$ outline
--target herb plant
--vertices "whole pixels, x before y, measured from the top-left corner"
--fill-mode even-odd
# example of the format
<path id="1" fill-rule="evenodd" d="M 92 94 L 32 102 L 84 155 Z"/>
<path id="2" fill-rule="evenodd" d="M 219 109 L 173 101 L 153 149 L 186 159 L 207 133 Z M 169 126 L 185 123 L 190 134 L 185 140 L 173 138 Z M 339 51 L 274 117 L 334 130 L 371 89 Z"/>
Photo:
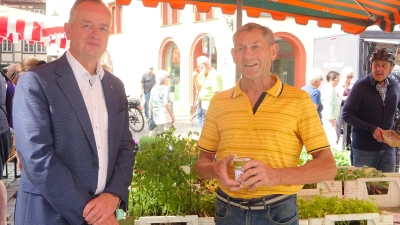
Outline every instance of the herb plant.
<path id="1" fill-rule="evenodd" d="M 128 215 L 132 215 L 136 218 L 143 216 L 185 215 L 194 214 L 201 216 L 209 214 L 209 210 L 214 210 L 213 206 L 215 199 L 215 194 L 203 191 L 194 186 L 197 180 L 197 176 L 193 168 L 198 156 L 197 140 L 191 138 L 195 135 L 199 136 L 197 132 L 188 132 L 188 138 L 183 138 L 174 134 L 175 128 L 172 128 L 157 136 L 145 146 L 141 140 L 141 150 L 137 153 L 130 195 Z M 182 170 L 181 166 L 189 166 L 191 169 L 188 175 Z"/>

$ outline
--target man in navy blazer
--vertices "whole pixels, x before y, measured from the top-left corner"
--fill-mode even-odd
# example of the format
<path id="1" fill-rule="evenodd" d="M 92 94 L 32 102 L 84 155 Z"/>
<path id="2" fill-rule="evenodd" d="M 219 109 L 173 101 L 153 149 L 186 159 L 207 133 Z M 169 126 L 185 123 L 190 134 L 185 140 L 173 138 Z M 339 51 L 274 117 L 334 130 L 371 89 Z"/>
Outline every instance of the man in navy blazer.
<path id="1" fill-rule="evenodd" d="M 65 24 L 66 35 L 70 42 L 70 49 L 59 59 L 26 72 L 20 77 L 14 99 L 14 122 L 16 146 L 23 168 L 16 205 L 15 220 L 16 225 L 48 224 L 55 225 L 71 224 L 75 225 L 86 224 L 118 224 L 114 213 L 119 204 L 125 210 L 128 202 L 128 187 L 131 183 L 134 161 L 134 144 L 128 122 L 128 105 L 123 83 L 116 77 L 102 68 L 98 60 L 106 48 L 110 31 L 111 15 L 106 5 L 99 0 L 77 0 L 71 10 L 69 22 Z"/>

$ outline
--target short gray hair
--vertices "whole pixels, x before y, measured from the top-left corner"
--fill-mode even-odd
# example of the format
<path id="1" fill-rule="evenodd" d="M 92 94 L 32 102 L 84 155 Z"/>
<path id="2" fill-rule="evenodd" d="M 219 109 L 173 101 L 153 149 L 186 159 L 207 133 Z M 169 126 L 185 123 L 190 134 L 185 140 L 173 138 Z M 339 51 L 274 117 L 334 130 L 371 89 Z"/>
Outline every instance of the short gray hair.
<path id="1" fill-rule="evenodd" d="M 201 64 L 205 63 L 206 64 L 211 65 L 211 63 L 208 57 L 204 56 L 199 56 L 196 61 L 197 61 L 197 64 Z"/>
<path id="2" fill-rule="evenodd" d="M 313 84 L 322 77 L 323 72 L 322 71 L 320 68 L 313 68 L 312 70 L 308 72 L 307 77 L 309 78 L 308 82 L 309 84 Z"/>
<path id="3" fill-rule="evenodd" d="M 235 44 L 235 41 L 238 35 L 243 32 L 248 32 L 253 30 L 256 29 L 260 30 L 262 34 L 262 38 L 269 44 L 271 45 L 275 43 L 274 37 L 273 33 L 271 29 L 265 26 L 263 26 L 259 24 L 251 22 L 252 23 L 248 23 L 240 27 L 234 34 L 232 39 L 234 44 Z"/>
<path id="4" fill-rule="evenodd" d="M 343 68 L 341 74 L 342 77 L 345 78 L 349 75 L 354 73 L 353 68 L 351 66 L 347 66 Z"/>
<path id="5" fill-rule="evenodd" d="M 107 5 L 101 0 L 76 0 L 72 7 L 71 8 L 70 13 L 70 17 L 68 21 L 70 23 L 74 22 L 73 21 L 72 19 L 74 18 L 75 14 L 75 10 L 78 5 L 84 2 L 92 2 L 97 3 L 102 5 L 108 9 L 109 9 Z M 110 13 L 111 15 L 111 12 Z"/>

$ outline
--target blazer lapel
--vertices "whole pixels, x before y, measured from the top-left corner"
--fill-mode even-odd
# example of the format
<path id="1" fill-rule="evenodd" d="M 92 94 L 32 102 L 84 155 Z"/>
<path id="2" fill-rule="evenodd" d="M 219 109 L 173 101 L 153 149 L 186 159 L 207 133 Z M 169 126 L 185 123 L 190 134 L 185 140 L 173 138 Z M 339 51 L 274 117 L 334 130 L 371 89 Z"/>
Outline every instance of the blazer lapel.
<path id="1" fill-rule="evenodd" d="M 60 77 L 57 81 L 60 87 L 64 93 L 66 97 L 72 106 L 80 122 L 88 140 L 97 157 L 97 152 L 96 148 L 94 135 L 91 123 L 84 100 L 75 77 L 66 57 L 65 53 L 60 59 L 60 62 L 56 72 Z"/>
<path id="2" fill-rule="evenodd" d="M 115 122 L 115 118 L 117 118 L 117 115 L 119 108 L 117 95 L 115 89 L 114 91 L 115 86 L 112 81 L 111 76 L 109 73 L 105 72 L 104 76 L 101 82 L 102 82 L 103 91 L 105 99 L 108 116 L 108 154 L 110 159 L 111 159 L 111 155 L 113 152 L 113 148 L 115 140 L 115 138 L 113 138 L 114 133 L 115 135 L 116 127 L 117 123 Z"/>

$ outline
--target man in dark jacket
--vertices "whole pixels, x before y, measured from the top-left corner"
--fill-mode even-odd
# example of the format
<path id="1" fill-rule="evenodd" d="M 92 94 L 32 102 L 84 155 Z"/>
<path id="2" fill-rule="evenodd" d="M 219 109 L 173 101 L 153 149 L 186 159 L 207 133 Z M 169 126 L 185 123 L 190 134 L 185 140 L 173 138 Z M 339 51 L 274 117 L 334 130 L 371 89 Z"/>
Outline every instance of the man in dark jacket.
<path id="1" fill-rule="evenodd" d="M 352 153 L 354 166 L 359 167 L 365 166 L 373 167 L 384 172 L 394 172 L 395 168 L 395 149 L 384 143 L 383 136 L 383 130 L 389 130 L 393 129 L 393 123 L 396 110 L 399 106 L 400 98 L 400 89 L 394 80 L 388 77 L 395 64 L 395 53 L 389 49 L 381 48 L 374 51 L 371 56 L 371 74 L 357 81 L 350 92 L 344 107 L 342 115 L 344 121 L 353 126 L 352 137 Z"/>

